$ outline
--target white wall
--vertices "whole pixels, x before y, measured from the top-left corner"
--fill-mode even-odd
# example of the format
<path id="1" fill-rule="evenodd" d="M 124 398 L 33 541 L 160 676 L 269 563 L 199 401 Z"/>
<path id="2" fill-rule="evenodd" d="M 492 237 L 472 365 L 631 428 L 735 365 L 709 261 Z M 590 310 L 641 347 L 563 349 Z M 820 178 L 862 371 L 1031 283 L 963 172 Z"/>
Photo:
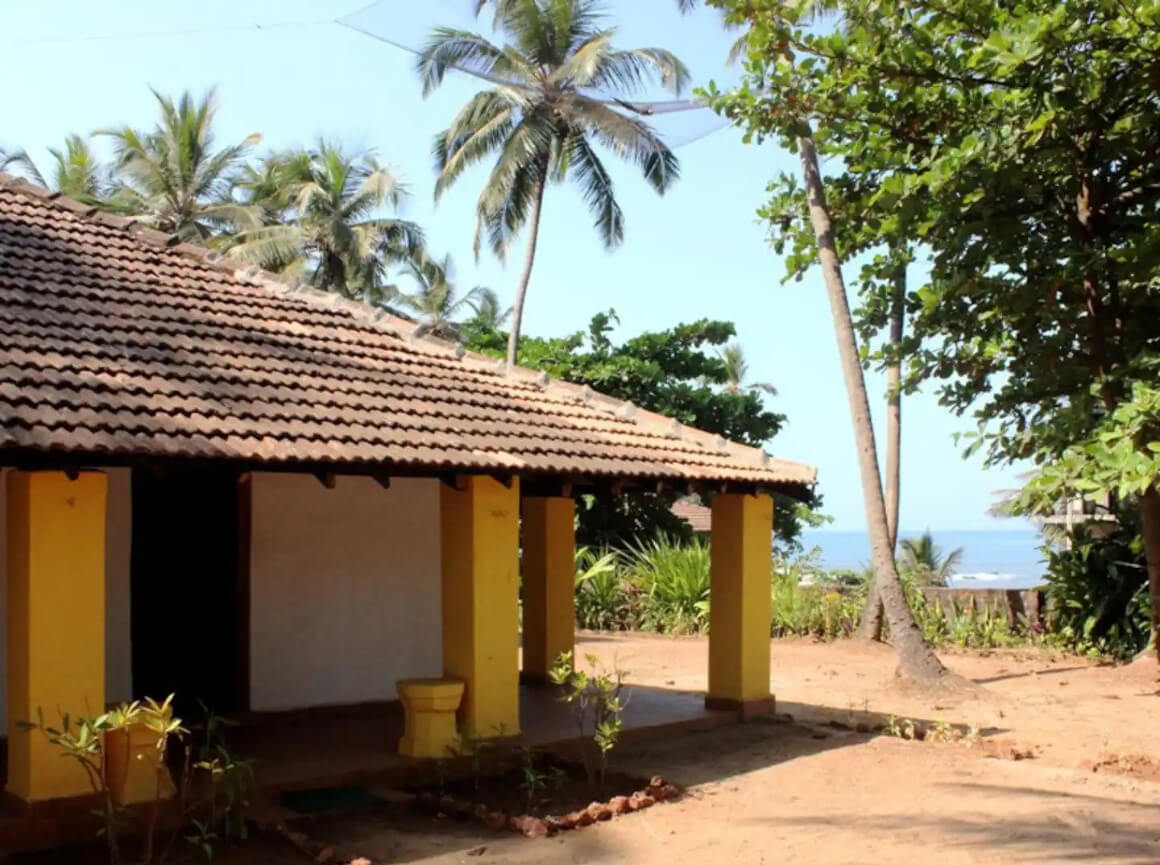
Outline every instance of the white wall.
<path id="1" fill-rule="evenodd" d="M 119 702 L 131 699 L 130 610 L 131 482 L 129 469 L 110 468 L 105 470 L 108 475 L 108 490 L 106 548 L 106 695 L 108 702 Z M 6 475 L 9 469 L 0 469 L 0 628 L 4 637 L 0 641 L 0 736 L 7 731 L 7 584 Z M 76 651 L 84 651 L 86 647 L 76 646 Z"/>
<path id="2" fill-rule="evenodd" d="M 395 479 L 387 491 L 371 478 L 339 476 L 335 489 L 328 490 L 312 475 L 254 473 L 252 482 L 251 599 L 251 708 L 260 711 L 394 699 L 399 678 L 441 675 L 441 644 L 439 482 L 433 479 Z"/>

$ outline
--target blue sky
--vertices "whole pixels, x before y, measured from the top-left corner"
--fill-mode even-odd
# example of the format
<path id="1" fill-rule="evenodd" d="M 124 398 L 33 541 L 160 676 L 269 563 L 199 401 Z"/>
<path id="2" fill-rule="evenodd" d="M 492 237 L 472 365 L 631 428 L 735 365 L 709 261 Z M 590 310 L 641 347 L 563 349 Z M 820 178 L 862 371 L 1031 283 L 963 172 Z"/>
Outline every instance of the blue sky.
<path id="1" fill-rule="evenodd" d="M 522 250 L 514 249 L 507 268 L 488 255 L 475 265 L 471 251 L 475 201 L 483 174 L 470 172 L 434 207 L 430 140 L 480 83 L 454 74 L 440 91 L 422 100 L 410 54 L 328 21 L 358 11 L 360 0 L 200 0 L 195 4 L 132 0 L 100 5 L 82 0 L 41 0 L 7 7 L 0 42 L 0 146 L 26 148 L 38 161 L 67 134 L 127 122 L 136 126 L 152 125 L 156 111 L 148 85 L 166 93 L 219 88 L 218 141 L 235 141 L 254 131 L 263 134 L 262 148 L 308 144 L 320 135 L 371 148 L 405 177 L 413 193 L 404 213 L 426 226 L 433 251 L 454 254 L 461 283 L 488 285 L 510 299 Z M 711 117 L 665 119 L 659 129 L 679 145 L 683 179 L 661 199 L 625 167 L 612 168 L 626 219 L 626 243 L 612 254 L 603 251 L 576 189 L 566 186 L 549 189 L 524 332 L 551 335 L 577 330 L 596 312 L 615 307 L 625 336 L 707 316 L 735 322 L 755 379 L 773 381 L 781 392 L 770 405 L 789 415 L 789 424 L 771 445 L 775 454 L 816 464 L 833 529 L 856 530 L 865 526 L 855 453 L 830 318 L 819 274 L 783 286 L 784 270 L 754 215 L 770 178 L 797 163 L 774 145 L 744 146 L 734 129 L 718 129 Z M 984 470 L 979 460 L 963 461 L 951 436 L 972 426 L 941 409 L 931 394 L 918 394 L 904 405 L 902 526 L 905 530 L 1023 528 L 1021 521 L 995 521 L 984 514 L 994 492 L 1017 484 L 1014 470 Z M 723 65 L 730 40 L 710 10 L 682 19 L 670 0 L 619 0 L 610 6 L 623 48 L 655 44 L 675 50 L 691 68 L 696 82 L 728 82 L 735 74 Z M 417 44 L 431 24 L 471 25 L 466 0 L 386 0 L 352 20 L 408 44 Z M 884 382 L 873 374 L 868 378 L 881 442 Z"/>

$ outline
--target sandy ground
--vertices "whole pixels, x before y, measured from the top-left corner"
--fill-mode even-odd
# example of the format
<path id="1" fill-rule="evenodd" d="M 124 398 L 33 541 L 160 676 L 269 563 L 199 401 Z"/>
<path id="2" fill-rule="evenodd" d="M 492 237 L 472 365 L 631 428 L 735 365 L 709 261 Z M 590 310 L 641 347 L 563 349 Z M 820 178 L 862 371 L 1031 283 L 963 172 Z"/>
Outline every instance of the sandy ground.
<path id="1" fill-rule="evenodd" d="M 934 700 L 901 691 L 893 681 L 893 654 L 885 647 L 778 640 L 771 648 L 778 717 L 745 725 L 623 748 L 616 756 L 616 767 L 645 776 L 659 773 L 689 789 L 684 800 L 547 840 L 532 841 L 459 823 L 416 817 L 414 811 L 319 820 L 306 830 L 348 855 L 362 855 L 376 863 L 395 862 L 564 865 L 568 863 L 817 863 L 825 865 L 936 861 L 942 863 L 1160 863 L 1160 780 L 1091 771 L 1090 762 L 1106 755 L 1160 758 L 1160 705 L 1154 668 L 1144 665 L 1114 668 L 1036 651 L 946 655 L 947 665 L 985 687 L 971 699 Z M 585 635 L 578 647 L 630 671 L 632 682 L 686 690 L 704 690 L 706 650 L 704 640 Z M 979 747 L 907 741 L 840 728 L 868 711 L 978 726 L 992 738 L 1035 750 L 1035 760 L 987 759 Z M 252 849 L 242 861 L 281 865 L 302 860 L 271 849 L 267 855 Z"/>

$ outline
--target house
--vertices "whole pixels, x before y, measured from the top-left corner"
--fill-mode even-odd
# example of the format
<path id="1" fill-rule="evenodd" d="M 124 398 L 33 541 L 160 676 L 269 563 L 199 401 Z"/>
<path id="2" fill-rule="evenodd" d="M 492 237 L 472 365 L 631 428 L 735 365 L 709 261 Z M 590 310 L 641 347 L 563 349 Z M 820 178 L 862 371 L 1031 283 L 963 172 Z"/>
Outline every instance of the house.
<path id="1" fill-rule="evenodd" d="M 519 576 L 523 581 L 523 675 L 535 679 L 573 642 L 573 494 L 613 495 L 627 487 L 696 489 L 713 493 L 713 594 L 707 699 L 710 705 L 751 712 L 770 706 L 768 653 L 771 491 L 801 498 L 815 480 L 814 469 L 720 439 L 591 391 L 465 352 L 383 312 L 237 263 L 8 176 L 0 175 L 0 506 L 7 527 L 1 564 L 8 794 L 23 803 L 43 803 L 89 792 L 82 772 L 18 725 L 38 713 L 93 714 L 107 704 L 146 696 L 204 700 L 220 712 L 275 714 L 393 700 L 397 679 L 450 676 L 467 683 L 459 719 L 483 736 L 519 730 L 520 674 Z"/>
<path id="2" fill-rule="evenodd" d="M 687 524 L 696 537 L 709 538 L 711 534 L 712 522 L 712 513 L 710 508 L 702 504 L 695 497 L 683 497 L 675 502 L 670 509 L 673 515 Z"/>

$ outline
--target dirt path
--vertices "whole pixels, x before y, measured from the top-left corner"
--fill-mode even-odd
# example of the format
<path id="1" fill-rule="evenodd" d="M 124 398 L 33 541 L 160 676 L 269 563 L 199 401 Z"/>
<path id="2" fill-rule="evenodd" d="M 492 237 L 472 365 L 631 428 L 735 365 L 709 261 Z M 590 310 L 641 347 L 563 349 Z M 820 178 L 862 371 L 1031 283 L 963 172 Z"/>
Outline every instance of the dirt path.
<path id="1" fill-rule="evenodd" d="M 1154 665 L 1147 663 L 1116 667 L 1036 649 L 942 654 L 948 667 L 984 686 L 979 699 L 933 699 L 904 692 L 894 681 L 894 651 L 885 645 L 844 641 L 827 643 L 795 638 L 771 643 L 771 681 L 780 709 L 802 719 L 835 714 L 866 711 L 934 721 L 939 719 L 996 730 L 1035 746 L 1041 760 L 1073 768 L 1104 753 L 1160 755 L 1160 686 Z M 704 639 L 585 634 L 578 644 L 577 655 L 596 654 L 606 664 L 616 664 L 629 671 L 632 682 L 703 693 L 707 685 L 706 670 L 707 645 Z"/>
<path id="2" fill-rule="evenodd" d="M 982 699 L 937 702 L 901 692 L 892 681 L 893 656 L 883 647 L 781 640 L 772 645 L 773 682 L 784 717 L 620 749 L 616 767 L 641 775 L 662 774 L 690 790 L 682 801 L 539 842 L 490 832 L 471 825 L 416 817 L 413 810 L 318 822 L 313 830 L 341 849 L 380 863 L 405 862 L 511 865 L 753 863 L 840 865 L 934 861 L 951 865 L 982 863 L 1033 863 L 1051 865 L 1084 861 L 1130 865 L 1160 863 L 1160 781 L 1093 771 L 1082 766 L 1108 752 L 1140 759 L 1160 756 L 1160 704 L 1153 671 L 1146 667 L 1112 668 L 1037 652 L 947 656 L 949 666 L 986 686 Z M 641 684 L 697 691 L 705 689 L 705 641 L 631 636 L 585 635 L 578 648 L 631 671 L 630 679 Z M 1036 760 L 989 759 L 967 745 L 912 742 L 826 726 L 826 722 L 866 711 L 995 728 L 994 736 L 1033 746 Z"/>

